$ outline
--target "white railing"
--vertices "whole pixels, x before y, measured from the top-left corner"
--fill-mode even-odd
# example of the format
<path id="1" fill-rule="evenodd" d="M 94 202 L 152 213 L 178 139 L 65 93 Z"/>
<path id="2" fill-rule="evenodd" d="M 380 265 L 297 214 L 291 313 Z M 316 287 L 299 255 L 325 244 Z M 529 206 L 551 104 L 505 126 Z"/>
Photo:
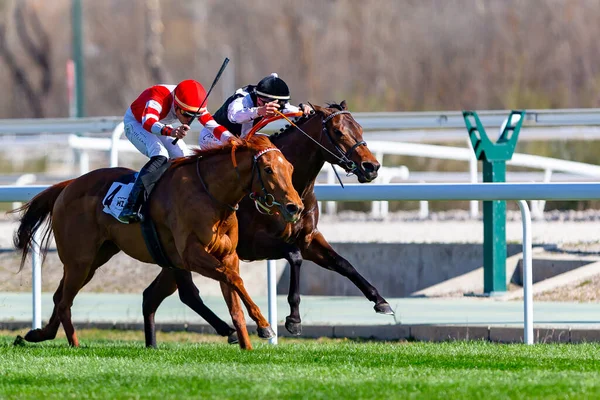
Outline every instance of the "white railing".
<path id="1" fill-rule="evenodd" d="M 440 136 L 444 140 L 449 140 L 448 136 L 454 136 L 453 141 L 464 139 L 464 120 L 461 111 L 433 111 L 431 112 L 377 112 L 369 113 L 353 112 L 354 117 L 361 125 L 365 131 L 374 131 L 382 133 L 389 131 L 393 132 L 410 130 L 414 132 L 424 131 L 419 139 L 420 142 L 439 141 L 440 137 L 429 130 L 434 129 L 447 132 L 445 136 Z M 10 119 L 0 120 L 0 134 L 62 133 L 105 132 L 111 132 L 118 123 L 122 121 L 122 116 L 107 116 L 105 117 L 26 119 Z M 539 132 L 555 132 L 557 138 L 562 138 L 571 134 L 569 129 L 562 129 L 566 127 L 600 127 L 600 109 L 591 109 L 565 109 L 527 110 L 521 136 L 527 137 L 531 133 L 535 140 L 547 139 L 547 136 L 539 136 Z M 511 110 L 482 110 L 477 113 L 484 127 L 500 127 Z M 579 138 L 596 140 L 600 135 L 600 129 L 588 129 L 582 130 L 578 128 L 573 131 L 579 133 Z M 285 121 L 275 121 L 263 130 L 268 131 L 276 131 L 285 125 Z M 533 130 L 529 132 L 529 128 L 544 128 L 537 131 Z M 561 128 L 554 131 L 545 128 Z"/>
<path id="2" fill-rule="evenodd" d="M 402 200 L 471 200 L 488 201 L 493 200 L 518 201 L 523 221 L 523 268 L 524 302 L 524 343 L 533 344 L 533 304 L 531 287 L 532 283 L 532 262 L 531 219 L 526 200 L 600 200 L 600 183 L 480 183 L 478 184 L 432 184 L 348 185 L 344 188 L 334 185 L 315 185 L 315 192 L 318 199 L 328 201 L 379 201 Z M 33 328 L 41 328 L 41 270 L 39 248 L 33 248 L 33 315 L 32 324 Z M 0 186 L 0 202 L 27 201 L 48 186 L 32 186 L 22 187 Z M 268 271 L 269 321 L 273 329 L 277 332 L 277 311 L 275 307 L 276 290 L 274 262 L 268 262 Z M 272 343 L 278 342 L 275 337 Z"/>
<path id="3" fill-rule="evenodd" d="M 466 148 L 402 142 L 369 141 L 368 146 L 382 164 L 386 155 L 396 155 L 465 161 L 469 163 L 470 183 L 478 183 L 478 162 L 471 147 L 469 140 Z M 71 148 L 82 150 L 80 157 L 80 174 L 87 173 L 90 169 L 86 150 L 110 151 L 110 167 L 117 167 L 119 151 L 137 152 L 134 146 L 127 140 L 120 139 L 123 133 L 123 123 L 121 122 L 113 130 L 110 138 L 89 138 L 73 135 L 69 135 L 69 144 Z M 544 182 L 550 182 L 553 172 L 562 172 L 589 177 L 600 178 L 600 166 L 546 157 L 516 153 L 506 164 L 510 165 L 544 170 Z M 410 173 L 406 167 L 381 167 L 381 177 L 374 183 L 388 183 L 395 178 L 406 181 Z M 387 202 L 373 202 L 371 214 L 376 217 L 386 217 L 389 207 Z M 540 218 L 545 206 L 545 201 L 541 200 L 532 203 L 532 207 L 535 217 Z M 472 218 L 477 218 L 479 210 L 478 202 L 473 200 L 470 204 L 470 213 Z M 335 183 L 335 178 L 333 170 L 327 164 L 324 168 L 327 172 L 327 183 Z M 422 200 L 420 204 L 420 215 L 425 218 L 428 214 L 428 204 L 426 200 Z M 326 206 L 326 213 L 335 213 L 336 209 L 335 202 L 329 201 Z M 339 168 L 338 173 L 343 174 Z M 461 139 L 465 140 L 465 134 Z"/>
<path id="4" fill-rule="evenodd" d="M 465 161 L 469 166 L 469 183 L 478 183 L 478 162 L 471 147 L 471 142 L 467 141 L 467 147 L 463 148 L 436 145 L 396 142 L 368 141 L 369 148 L 380 162 L 383 163 L 385 156 L 395 155 L 432 158 Z M 553 173 L 558 172 L 598 179 L 600 178 L 600 166 L 546 157 L 519 153 L 515 153 L 507 165 L 544 170 L 543 182 L 550 182 Z M 387 202 L 380 202 L 372 206 L 372 214 L 376 217 L 386 217 L 388 209 Z M 541 218 L 545 205 L 545 200 L 532 201 L 532 208 L 534 217 Z M 471 201 L 470 208 L 470 213 L 473 218 L 478 217 L 478 201 Z M 411 172 L 407 169 L 388 178 L 408 179 Z M 427 217 L 427 200 L 421 200 L 420 213 L 421 217 Z M 328 202 L 326 209 L 328 213 L 335 212 L 335 202 Z M 334 175 L 332 169 L 328 169 L 328 183 L 334 183 Z M 391 179 L 385 181 L 379 180 L 374 183 L 389 183 Z"/>
<path id="5" fill-rule="evenodd" d="M 379 160 L 386 154 L 462 160 L 469 162 L 470 183 L 477 183 L 477 163 L 468 143 L 467 148 L 457 148 L 410 143 L 415 141 L 424 142 L 464 141 L 466 136 L 462 111 L 434 111 L 430 112 L 402 112 L 352 113 L 363 127 L 367 141 Z M 59 133 L 112 132 L 111 138 L 93 138 L 76 135 L 69 135 L 69 145 L 78 152 L 80 174 L 90 171 L 88 150 L 110 151 L 110 166 L 118 166 L 118 151 L 137 151 L 127 140 L 120 139 L 123 132 L 122 117 L 112 116 L 74 119 L 14 119 L 0 120 L 0 134 L 20 135 L 30 133 Z M 519 141 L 557 139 L 600 140 L 600 109 L 557 109 L 553 110 L 527 110 Z M 509 164 L 544 170 L 544 182 L 549 182 L 554 171 L 565 172 L 586 176 L 598 177 L 598 166 L 523 154 L 515 154 Z M 477 113 L 485 128 L 501 127 L 510 112 L 506 110 L 484 110 Z M 385 183 L 395 179 L 405 180 L 409 170 L 400 166 L 393 170 L 382 166 L 381 177 L 376 183 Z M 385 217 L 388 211 L 388 202 L 373 202 L 372 213 L 375 217 Z M 535 217 L 541 218 L 545 204 L 544 200 L 532 202 L 532 209 Z M 276 131 L 284 125 L 285 121 L 275 121 L 262 130 L 266 132 Z M 479 213 L 477 201 L 470 201 L 470 215 L 476 218 Z M 428 216 L 428 202 L 420 201 L 420 216 Z M 336 206 L 334 202 L 327 202 L 326 213 L 335 212 Z M 328 169 L 327 183 L 334 182 L 332 170 Z"/>

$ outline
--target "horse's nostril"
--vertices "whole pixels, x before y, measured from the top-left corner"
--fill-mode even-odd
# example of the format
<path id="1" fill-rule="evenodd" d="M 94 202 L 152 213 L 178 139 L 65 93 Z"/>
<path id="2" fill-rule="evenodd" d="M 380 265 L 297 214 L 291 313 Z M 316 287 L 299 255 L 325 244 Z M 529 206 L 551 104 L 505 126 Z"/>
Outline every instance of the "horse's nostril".
<path id="1" fill-rule="evenodd" d="M 296 205 L 292 203 L 288 203 L 286 206 L 286 208 L 287 212 L 291 214 L 291 215 L 295 215 L 299 211 L 299 207 Z"/>
<path id="2" fill-rule="evenodd" d="M 371 162 L 362 162 L 361 164 L 362 166 L 364 171 L 368 173 L 376 172 L 379 168 L 380 166 L 379 164 L 375 164 Z"/>

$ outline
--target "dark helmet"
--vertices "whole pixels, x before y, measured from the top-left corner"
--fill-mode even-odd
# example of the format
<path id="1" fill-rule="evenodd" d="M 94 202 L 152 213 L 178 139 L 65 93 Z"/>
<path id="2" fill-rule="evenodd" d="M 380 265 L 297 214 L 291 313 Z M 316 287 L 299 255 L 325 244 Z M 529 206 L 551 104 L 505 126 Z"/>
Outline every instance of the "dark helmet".
<path id="1" fill-rule="evenodd" d="M 281 79 L 280 79 L 276 73 L 272 73 L 272 74 L 262 79 L 258 84 L 255 89 L 257 96 L 271 99 L 276 100 L 290 100 L 290 92 L 288 87 L 286 83 Z"/>

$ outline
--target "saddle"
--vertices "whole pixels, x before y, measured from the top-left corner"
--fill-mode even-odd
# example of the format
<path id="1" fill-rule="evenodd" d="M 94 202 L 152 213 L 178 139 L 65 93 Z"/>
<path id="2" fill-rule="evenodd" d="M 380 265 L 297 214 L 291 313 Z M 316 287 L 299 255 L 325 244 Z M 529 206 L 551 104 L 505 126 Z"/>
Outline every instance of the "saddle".
<path id="1" fill-rule="evenodd" d="M 157 233 L 155 224 L 149 214 L 149 204 L 148 199 L 154 187 L 164 172 L 169 167 L 170 163 L 167 163 L 151 173 L 145 175 L 141 178 L 145 188 L 144 199 L 140 212 L 142 216 L 140 225 L 145 243 L 148 250 L 156 264 L 164 268 L 172 269 L 176 268 L 165 253 Z M 120 176 L 110 187 L 102 202 L 104 206 L 103 211 L 108 214 L 113 216 L 117 221 L 121 222 L 118 217 L 127 199 L 137 175 L 137 173 Z"/>

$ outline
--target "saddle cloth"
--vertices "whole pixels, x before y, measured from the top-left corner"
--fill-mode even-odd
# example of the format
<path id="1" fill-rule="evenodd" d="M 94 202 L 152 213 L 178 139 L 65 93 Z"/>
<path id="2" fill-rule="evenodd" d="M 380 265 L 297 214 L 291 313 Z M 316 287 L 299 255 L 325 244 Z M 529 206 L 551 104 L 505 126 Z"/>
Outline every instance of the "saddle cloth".
<path id="1" fill-rule="evenodd" d="M 118 217 L 123 208 L 132 189 L 135 180 L 137 176 L 137 172 L 136 174 L 131 174 L 120 177 L 117 181 L 113 182 L 106 194 L 102 202 L 104 207 L 102 211 L 110 215 L 111 215 L 121 223 L 126 223 L 119 220 Z"/>

